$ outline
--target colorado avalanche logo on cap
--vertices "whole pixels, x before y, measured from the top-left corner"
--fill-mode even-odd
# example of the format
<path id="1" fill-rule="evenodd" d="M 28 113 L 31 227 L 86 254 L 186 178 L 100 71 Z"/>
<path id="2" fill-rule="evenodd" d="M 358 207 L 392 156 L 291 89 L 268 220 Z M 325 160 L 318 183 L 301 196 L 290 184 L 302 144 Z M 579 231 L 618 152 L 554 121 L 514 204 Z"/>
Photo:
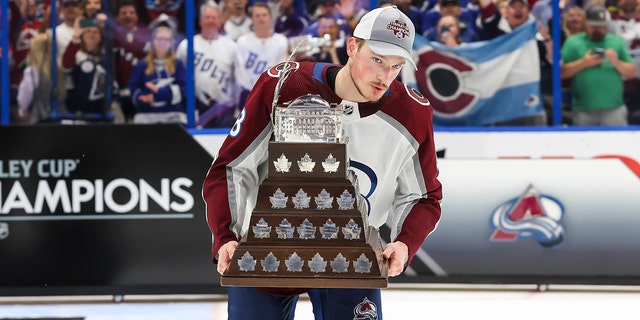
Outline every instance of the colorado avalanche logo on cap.
<path id="1" fill-rule="evenodd" d="M 387 27 L 388 30 L 392 31 L 395 37 L 402 40 L 403 39 L 407 38 L 410 36 L 410 32 L 408 27 L 406 23 L 402 21 L 396 19 L 388 24 Z"/>

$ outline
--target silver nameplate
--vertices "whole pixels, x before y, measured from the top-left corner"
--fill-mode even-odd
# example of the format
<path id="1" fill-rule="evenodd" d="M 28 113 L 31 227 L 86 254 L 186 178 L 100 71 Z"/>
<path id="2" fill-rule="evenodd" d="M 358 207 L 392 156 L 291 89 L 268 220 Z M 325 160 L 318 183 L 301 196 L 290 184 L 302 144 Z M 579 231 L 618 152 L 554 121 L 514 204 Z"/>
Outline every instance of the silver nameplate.
<path id="1" fill-rule="evenodd" d="M 350 219 L 348 223 L 343 227 L 342 228 L 342 232 L 344 236 L 345 239 L 350 240 L 355 240 L 360 238 L 361 230 L 362 228 L 358 226 L 358 224 L 352 219 Z"/>
<path id="2" fill-rule="evenodd" d="M 268 225 L 264 218 L 261 218 L 256 224 L 256 225 L 252 227 L 253 233 L 254 231 L 254 236 L 259 239 L 269 238 L 271 233 L 272 227 Z"/>
<path id="3" fill-rule="evenodd" d="M 299 189 L 299 190 L 296 194 L 292 199 L 295 208 L 298 209 L 305 209 L 310 207 L 310 203 L 311 197 L 307 195 L 307 194 L 303 189 Z"/>
<path id="4" fill-rule="evenodd" d="M 261 260 L 261 264 L 264 272 L 277 272 L 280 262 L 271 251 L 265 258 L 265 259 Z"/>
<path id="5" fill-rule="evenodd" d="M 330 197 L 332 196 L 324 189 L 315 197 L 315 201 L 318 209 L 331 209 L 334 197 Z"/>
<path id="6" fill-rule="evenodd" d="M 341 194 L 339 198 L 336 199 L 337 202 L 340 210 L 344 210 L 353 209 L 354 207 L 355 199 L 345 188 L 345 191 Z"/>
<path id="7" fill-rule="evenodd" d="M 338 169 L 340 164 L 340 161 L 336 161 L 338 160 L 330 153 L 328 157 L 322 163 L 322 167 L 323 165 L 324 172 L 331 173 L 337 172 Z"/>
<path id="8" fill-rule="evenodd" d="M 349 264 L 349 260 L 348 262 L 345 257 L 340 253 L 339 253 L 334 260 L 330 262 L 333 272 L 338 273 L 343 273 L 347 272 Z"/>
<path id="9" fill-rule="evenodd" d="M 331 219 L 328 219 L 322 227 L 320 227 L 320 233 L 322 234 L 322 238 L 325 239 L 336 239 L 338 238 L 338 234 L 339 228 L 335 225 L 337 224 L 333 223 Z"/>
<path id="10" fill-rule="evenodd" d="M 280 157 L 275 161 L 273 162 L 276 170 L 276 172 L 289 172 L 292 162 L 288 161 L 288 160 L 284 153 L 282 153 Z"/>
<path id="11" fill-rule="evenodd" d="M 370 271 L 372 264 L 370 260 L 366 257 L 364 253 L 362 253 L 359 257 L 354 263 L 355 272 L 360 273 L 370 273 Z"/>
<path id="12" fill-rule="evenodd" d="M 287 267 L 287 271 L 294 272 L 301 272 L 304 264 L 304 261 L 302 261 L 299 255 L 295 252 L 286 260 L 285 259 L 285 264 Z"/>
<path id="13" fill-rule="evenodd" d="M 311 271 L 312 272 L 316 273 L 325 272 L 326 267 L 327 263 L 322 256 L 318 253 L 316 253 L 312 259 L 312 260 L 307 261 Z"/>
<path id="14" fill-rule="evenodd" d="M 279 187 L 274 193 L 272 196 L 269 196 L 269 199 L 272 205 L 272 208 L 277 209 L 282 208 L 286 208 L 286 205 L 288 198 L 281 190 Z"/>
<path id="15" fill-rule="evenodd" d="M 314 239 L 315 237 L 316 227 L 314 227 L 312 223 L 307 219 L 305 219 L 300 225 L 297 229 L 300 239 L 308 240 L 309 239 Z"/>
<path id="16" fill-rule="evenodd" d="M 238 265 L 240 270 L 246 272 L 251 271 L 255 271 L 255 267 L 257 262 L 249 252 L 247 251 L 242 257 L 242 258 L 238 260 Z"/>
<path id="17" fill-rule="evenodd" d="M 284 219 L 283 219 L 278 227 L 276 227 L 276 232 L 278 236 L 279 239 L 292 239 L 293 237 L 294 231 L 294 227 L 292 227 L 291 222 L 290 224 L 286 218 Z"/>
<path id="18" fill-rule="evenodd" d="M 305 156 L 298 161 L 297 161 L 299 168 L 300 172 L 308 172 L 308 173 L 312 172 L 314 167 L 315 167 L 315 163 L 310 157 L 307 152 L 306 154 L 305 152 Z"/>

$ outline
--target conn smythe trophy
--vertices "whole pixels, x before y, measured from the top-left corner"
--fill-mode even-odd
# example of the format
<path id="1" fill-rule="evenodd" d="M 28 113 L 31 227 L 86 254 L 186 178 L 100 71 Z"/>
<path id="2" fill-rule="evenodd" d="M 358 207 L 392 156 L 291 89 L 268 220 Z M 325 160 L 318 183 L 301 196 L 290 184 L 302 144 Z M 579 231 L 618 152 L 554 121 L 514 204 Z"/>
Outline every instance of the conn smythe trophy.
<path id="1" fill-rule="evenodd" d="M 350 170 L 347 152 L 347 139 L 343 134 L 341 117 L 343 110 L 341 105 L 330 105 L 317 95 L 305 95 L 284 106 L 274 106 L 274 135 L 269 144 L 268 176 L 259 187 L 257 202 L 251 216 L 249 230 L 243 237 L 232 258 L 230 266 L 220 279 L 223 286 L 326 288 L 374 288 L 387 286 L 387 261 L 382 258 L 382 245 L 377 228 L 367 225 L 365 200 L 358 191 L 356 175 Z"/>

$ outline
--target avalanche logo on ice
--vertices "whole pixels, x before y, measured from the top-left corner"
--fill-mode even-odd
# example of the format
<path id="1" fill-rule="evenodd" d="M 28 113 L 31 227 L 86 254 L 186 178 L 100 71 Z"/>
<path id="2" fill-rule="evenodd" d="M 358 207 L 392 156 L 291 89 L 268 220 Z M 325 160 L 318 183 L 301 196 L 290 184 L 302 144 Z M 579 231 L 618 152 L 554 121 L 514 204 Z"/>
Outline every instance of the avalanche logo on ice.
<path id="1" fill-rule="evenodd" d="M 521 196 L 510 200 L 497 207 L 493 212 L 490 223 L 493 232 L 490 238 L 491 242 L 513 242 L 520 239 L 535 238 L 540 245 L 547 247 L 552 247 L 557 245 L 563 241 L 564 237 L 564 230 L 560 222 L 564 214 L 564 209 L 561 203 L 556 199 L 550 196 L 542 195 L 530 184 Z"/>

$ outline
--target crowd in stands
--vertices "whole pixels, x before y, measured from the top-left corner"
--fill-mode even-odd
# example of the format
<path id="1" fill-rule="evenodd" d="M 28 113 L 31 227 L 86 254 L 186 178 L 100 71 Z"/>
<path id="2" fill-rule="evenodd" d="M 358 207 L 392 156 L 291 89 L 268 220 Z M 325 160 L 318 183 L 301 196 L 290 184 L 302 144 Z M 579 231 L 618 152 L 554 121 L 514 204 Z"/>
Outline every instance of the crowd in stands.
<path id="1" fill-rule="evenodd" d="M 247 95 L 262 72 L 279 62 L 287 59 L 297 45 L 295 60 L 345 64 L 347 59 L 345 44 L 361 16 L 369 10 L 369 0 L 211 0 L 194 2 L 195 20 L 186 20 L 184 0 L 9 0 L 9 59 L 11 123 L 31 124 L 63 120 L 126 123 L 187 123 L 187 66 L 193 65 L 197 127 L 230 127 L 240 113 Z M 498 126 L 509 125 L 542 126 L 553 124 L 553 41 L 560 41 L 561 71 L 563 94 L 563 124 L 588 125 L 617 125 L 640 124 L 640 0 L 560 0 L 561 39 L 552 39 L 552 0 L 379 0 L 378 6 L 396 5 L 413 21 L 418 35 L 453 48 L 499 37 L 531 21 L 537 23 L 538 61 L 531 61 L 540 65 L 540 89 L 545 110 L 540 114 L 492 124 Z M 186 23 L 194 23 L 196 34 L 190 38 L 185 37 Z M 188 56 L 189 41 L 193 43 L 193 56 Z M 52 16 L 51 5 L 56 5 L 56 16 Z"/>

